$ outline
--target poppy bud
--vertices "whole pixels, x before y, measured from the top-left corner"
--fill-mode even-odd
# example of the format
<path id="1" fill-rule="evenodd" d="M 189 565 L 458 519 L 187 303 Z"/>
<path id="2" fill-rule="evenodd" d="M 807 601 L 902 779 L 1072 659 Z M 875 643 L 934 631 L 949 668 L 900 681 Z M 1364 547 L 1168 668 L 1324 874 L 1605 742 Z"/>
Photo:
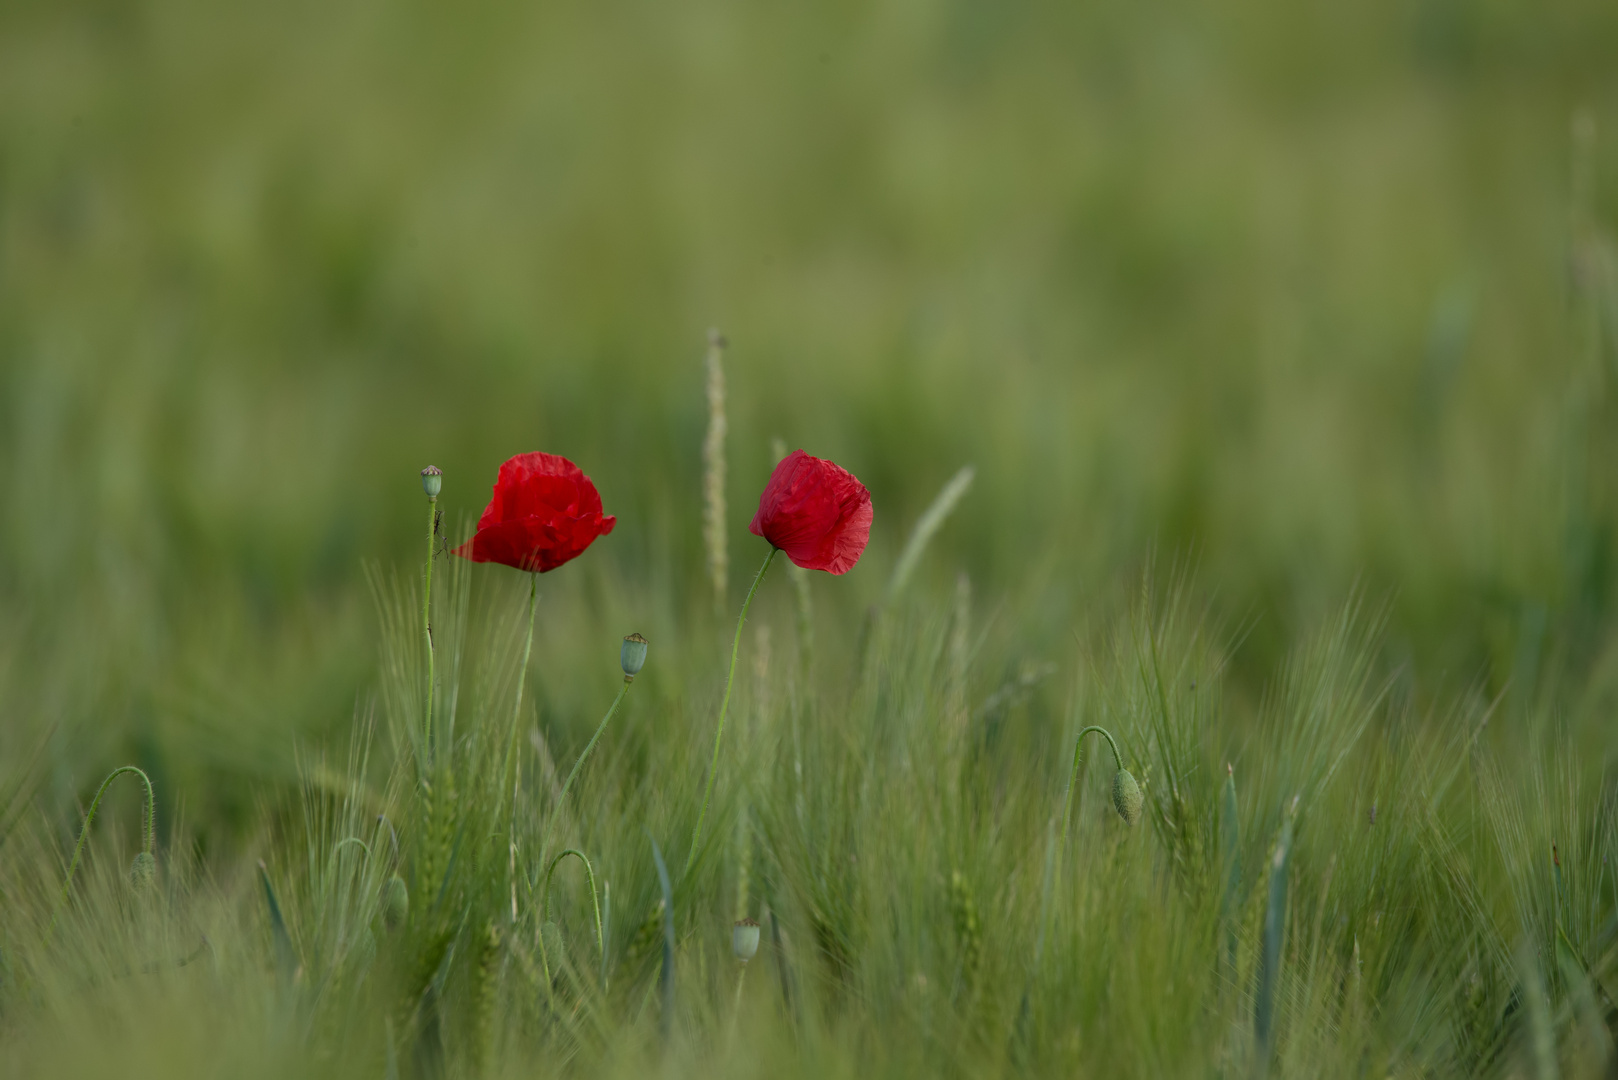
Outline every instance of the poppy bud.
<path id="1" fill-rule="evenodd" d="M 154 882 L 156 866 L 154 857 L 150 852 L 142 851 L 136 855 L 131 866 L 130 879 L 133 886 L 137 889 L 145 889 Z"/>
<path id="2" fill-rule="evenodd" d="M 624 637 L 621 649 L 621 665 L 626 681 L 632 680 L 643 668 L 647 656 L 648 640 L 637 632 Z"/>
<path id="3" fill-rule="evenodd" d="M 421 471 L 422 482 L 425 493 L 430 500 L 436 500 L 441 491 L 442 483 L 442 471 L 434 466 L 428 466 Z"/>
<path id="4" fill-rule="evenodd" d="M 733 952 L 738 961 L 745 964 L 756 954 L 760 941 L 760 923 L 750 918 L 745 918 L 734 923 L 732 939 Z"/>
<path id="5" fill-rule="evenodd" d="M 1119 769 L 1114 778 L 1112 789 L 1112 797 L 1116 810 L 1128 825 L 1134 825 L 1139 818 L 1144 799 L 1140 788 L 1134 777 L 1125 769 Z"/>
<path id="6" fill-rule="evenodd" d="M 408 890 L 402 878 L 394 873 L 383 887 L 382 910 L 384 926 L 389 932 L 396 930 L 406 921 L 409 911 L 409 901 Z"/>

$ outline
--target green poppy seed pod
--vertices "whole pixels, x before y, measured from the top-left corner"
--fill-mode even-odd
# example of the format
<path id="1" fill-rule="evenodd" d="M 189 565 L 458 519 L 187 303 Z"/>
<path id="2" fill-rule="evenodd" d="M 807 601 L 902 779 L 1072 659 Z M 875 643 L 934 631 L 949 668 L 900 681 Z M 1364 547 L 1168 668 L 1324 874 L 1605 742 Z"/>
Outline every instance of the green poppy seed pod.
<path id="1" fill-rule="evenodd" d="M 130 879 L 133 886 L 137 889 L 144 889 L 152 885 L 155 878 L 156 865 L 154 856 L 150 852 L 142 851 L 136 855 L 131 866 Z"/>
<path id="2" fill-rule="evenodd" d="M 621 664 L 626 681 L 630 681 L 642 670 L 647 656 L 648 640 L 637 632 L 624 637 L 621 649 Z"/>
<path id="3" fill-rule="evenodd" d="M 384 926 L 387 931 L 393 932 L 406 922 L 409 912 L 409 899 L 408 890 L 402 878 L 394 873 L 384 885 L 382 900 L 382 911 Z"/>
<path id="4" fill-rule="evenodd" d="M 1133 826 L 1139 818 L 1143 804 L 1144 798 L 1138 783 L 1127 769 L 1119 769 L 1114 778 L 1112 788 L 1112 798 L 1117 811 L 1127 824 Z"/>
<path id="5" fill-rule="evenodd" d="M 732 938 L 733 951 L 738 961 L 745 964 L 755 956 L 760 942 L 760 923 L 750 918 L 745 918 L 734 923 Z"/>
<path id="6" fill-rule="evenodd" d="M 436 500 L 441 491 L 442 485 L 442 471 L 435 466 L 428 466 L 421 471 L 422 484 L 427 497 L 431 500 Z"/>

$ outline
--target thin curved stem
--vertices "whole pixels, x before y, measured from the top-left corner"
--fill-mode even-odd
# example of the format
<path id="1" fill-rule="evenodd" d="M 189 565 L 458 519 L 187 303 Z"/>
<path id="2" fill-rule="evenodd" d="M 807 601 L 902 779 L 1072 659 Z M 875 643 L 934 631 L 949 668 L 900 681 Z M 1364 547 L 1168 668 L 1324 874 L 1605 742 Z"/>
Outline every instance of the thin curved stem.
<path id="1" fill-rule="evenodd" d="M 630 685 L 630 680 L 626 678 L 616 697 L 588 743 L 579 756 L 565 781 L 549 819 L 541 849 L 541 862 L 546 857 L 555 826 L 565 802 L 567 794 L 579 772 L 625 696 Z"/>
<path id="2" fill-rule="evenodd" d="M 1100 726 L 1093 725 L 1080 730 L 1076 742 L 1072 770 L 1064 802 L 1062 818 L 1063 824 L 1061 840 L 1061 846 L 1064 850 L 1068 831 L 1071 807 L 1081 765 L 1083 741 L 1085 735 L 1093 732 L 1101 734 L 1106 740 L 1112 751 L 1117 769 L 1122 769 L 1121 758 L 1117 746 L 1110 733 Z"/>
<path id="3" fill-rule="evenodd" d="M 422 613 L 427 666 L 426 696 L 424 714 L 424 749 L 429 769 L 433 758 L 433 703 L 435 674 L 434 669 L 435 654 L 430 622 L 431 581 L 434 556 L 435 530 L 437 512 L 436 498 L 428 497 L 429 510 L 427 530 L 427 559 L 425 568 Z"/>
<path id="4" fill-rule="evenodd" d="M 364 850 L 368 860 L 371 855 L 371 849 L 360 837 L 348 836 L 339 841 L 334 845 L 329 857 L 329 869 L 335 867 L 338 855 L 345 845 L 353 844 Z"/>
<path id="5" fill-rule="evenodd" d="M 155 845 L 155 797 L 150 779 L 144 771 L 134 765 L 126 765 L 113 770 L 99 787 L 87 811 L 61 891 L 46 933 L 47 944 L 51 939 L 57 919 L 68 898 L 72 880 L 80 863 L 89 832 L 103 797 L 113 781 L 122 774 L 131 773 L 139 776 L 146 789 L 145 811 L 143 825 L 143 851 L 151 855 Z"/>
<path id="6" fill-rule="evenodd" d="M 749 590 L 738 618 L 725 690 L 720 711 L 713 752 L 702 805 L 683 873 L 689 873 L 695 860 L 699 848 L 703 824 L 716 777 L 720 746 L 733 682 L 742 630 L 751 602 L 775 555 L 779 549 L 772 545 Z"/>
<path id="7" fill-rule="evenodd" d="M 597 933 L 598 952 L 604 959 L 604 933 L 600 902 L 592 866 L 587 857 L 579 850 L 570 848 L 562 851 L 552 860 L 547 871 L 544 884 L 541 918 L 542 923 L 549 920 L 549 911 L 551 892 L 551 881 L 557 866 L 564 858 L 570 855 L 577 857 L 584 864 L 592 895 Z"/>

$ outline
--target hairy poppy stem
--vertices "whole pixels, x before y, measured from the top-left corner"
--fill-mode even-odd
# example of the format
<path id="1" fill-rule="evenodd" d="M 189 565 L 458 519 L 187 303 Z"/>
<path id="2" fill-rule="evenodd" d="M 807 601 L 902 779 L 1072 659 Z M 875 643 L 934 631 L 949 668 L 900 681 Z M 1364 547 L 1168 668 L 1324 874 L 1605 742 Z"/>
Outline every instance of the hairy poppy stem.
<path id="1" fill-rule="evenodd" d="M 1120 770 L 1123 768 L 1118 749 L 1110 733 L 1100 726 L 1089 726 L 1080 731 L 1076 741 L 1072 770 L 1068 787 L 1064 802 L 1061 847 L 1064 851 L 1069 826 L 1071 806 L 1081 764 L 1083 741 L 1085 735 L 1093 732 L 1101 734 L 1110 746 L 1115 760 L 1115 767 Z"/>
<path id="2" fill-rule="evenodd" d="M 543 864 L 556 823 L 565 804 L 566 796 L 573 782 L 625 696 L 632 680 L 626 678 L 612 704 L 584 749 L 579 756 L 564 783 L 547 825 L 544 841 L 541 847 L 541 860 Z"/>
<path id="3" fill-rule="evenodd" d="M 427 676 L 424 721 L 424 745 L 429 767 L 433 758 L 432 733 L 434 681 L 434 648 L 430 622 L 431 577 L 434 558 L 435 529 L 437 517 L 436 497 L 428 496 L 429 510 L 427 530 L 427 558 L 424 575 L 423 610 L 423 623 L 427 662 Z"/>
<path id="4" fill-rule="evenodd" d="M 132 764 L 117 768 L 109 774 L 99 787 L 88 808 L 61 891 L 48 926 L 45 940 L 48 946 L 54 932 L 54 927 L 62 909 L 67 902 L 72 881 L 78 868 L 89 833 L 103 797 L 113 781 L 125 773 L 136 774 L 141 780 L 145 788 L 145 812 L 142 832 L 143 852 L 152 855 L 155 844 L 155 797 L 150 779 L 144 771 Z"/>
<path id="5" fill-rule="evenodd" d="M 531 574 L 528 627 L 516 691 L 512 721 L 505 761 L 502 795 L 509 793 L 511 800 L 509 823 L 509 832 L 512 855 L 511 879 L 509 883 L 512 899 L 513 921 L 515 921 L 516 900 L 515 869 L 515 823 L 518 781 L 517 769 L 518 761 L 517 746 L 526 676 L 531 656 L 537 601 L 537 584 L 539 574 L 535 572 Z"/>
<path id="6" fill-rule="evenodd" d="M 694 832 L 684 872 L 689 873 L 694 862 L 699 848 L 703 823 L 715 781 L 720 747 L 736 665 L 742 631 L 750 604 L 773 559 L 779 548 L 772 545 L 749 590 L 741 610 L 736 629 L 725 691 L 722 701 L 712 758 L 702 805 Z"/>

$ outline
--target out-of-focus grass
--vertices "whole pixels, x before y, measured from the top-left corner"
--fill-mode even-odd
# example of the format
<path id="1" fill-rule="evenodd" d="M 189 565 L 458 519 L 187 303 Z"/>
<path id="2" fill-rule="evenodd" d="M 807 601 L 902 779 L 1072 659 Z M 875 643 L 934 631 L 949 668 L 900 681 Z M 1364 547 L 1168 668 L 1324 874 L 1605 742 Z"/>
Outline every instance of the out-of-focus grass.
<path id="1" fill-rule="evenodd" d="M 795 642 L 789 590 L 780 580 L 756 610 L 771 630 L 775 673 L 758 677 L 837 787 L 759 797 L 754 819 L 774 870 L 801 891 L 779 898 L 801 936 L 814 925 L 867 1019 L 895 1017 L 905 1033 L 951 1030 L 929 995 L 950 966 L 948 881 L 961 869 L 988 925 L 986 1024 L 1001 1039 L 1026 985 L 1082 1019 L 1034 1043 L 1048 1068 L 1241 1053 L 1211 1026 L 1176 1032 L 1184 974 L 1214 961 L 1182 809 L 1154 803 L 1159 828 L 1086 849 L 1118 861 L 1125 894 L 1159 902 L 1156 851 L 1188 890 L 1167 905 L 1161 932 L 1099 974 L 1088 946 L 1132 917 L 1096 890 L 1050 935 L 1052 959 L 1031 975 L 992 927 L 1029 916 L 1073 701 L 1172 738 L 1207 800 L 1218 764 L 1247 754 L 1247 845 L 1261 862 L 1284 800 L 1314 772 L 1306 732 L 1371 725 L 1359 767 L 1415 802 L 1399 842 L 1330 844 L 1377 797 L 1340 779 L 1300 829 L 1295 903 L 1308 913 L 1332 880 L 1354 882 L 1347 917 L 1399 929 L 1356 941 L 1323 913 L 1311 926 L 1321 952 L 1366 981 L 1367 997 L 1334 999 L 1344 1043 L 1309 1013 L 1346 974 L 1285 988 L 1297 1029 L 1328 1039 L 1297 1062 L 1409 1046 L 1450 1066 L 1496 1031 L 1407 1039 L 1353 1018 L 1498 1024 L 1503 996 L 1526 986 L 1515 928 L 1531 922 L 1545 949 L 1540 831 L 1560 835 L 1604 806 L 1605 733 L 1617 692 L 1618 10 L 1592 1 L 1501 3 L 680 6 L 14 2 L 0 7 L 0 791 L 27 784 L 41 815 L 0 861 L 8 865 L 4 950 L 64 1010 L 95 1010 L 94 972 L 192 947 L 175 926 L 216 927 L 210 979 L 224 978 L 256 1017 L 258 991 L 220 973 L 256 970 L 252 858 L 304 858 L 313 840 L 293 794 L 374 713 L 378 618 L 362 573 L 366 559 L 406 575 L 420 556 L 418 470 L 444 468 L 450 520 L 468 520 L 485 500 L 499 460 L 522 449 L 574 457 L 599 485 L 619 527 L 581 560 L 544 579 L 530 685 L 542 744 L 575 747 L 587 736 L 610 685 L 612 642 L 643 630 L 655 658 L 579 791 L 636 905 L 653 893 L 640 825 L 649 821 L 676 861 L 728 633 L 711 613 L 700 550 L 703 330 L 728 335 L 733 573 L 748 575 L 754 541 L 742 531 L 769 465 L 772 438 L 850 466 L 876 505 L 874 537 L 860 568 L 834 586 L 816 584 L 816 677 L 782 673 Z M 24 955 L 77 804 L 113 764 L 136 761 L 153 776 L 183 919 L 68 937 L 62 961 Z M 1189 562 L 1208 609 L 1203 643 L 1174 644 L 1227 719 L 1192 737 L 1164 702 L 1076 655 L 1128 637 L 1119 596 L 1158 566 Z M 970 462 L 978 481 L 920 564 L 909 594 L 877 624 L 867 686 L 848 677 L 864 611 L 882 592 L 910 527 L 943 483 Z M 969 731 L 959 805 L 909 786 L 917 761 L 879 758 L 942 718 Z M 882 834 L 912 804 L 867 801 L 850 752 L 870 740 L 891 790 L 963 816 Z M 850 1071 L 871 1051 L 867 1032 L 827 1014 L 808 1072 Z M 1464 761 L 1487 807 L 1415 785 L 1412 754 Z M 233 1032 L 243 1066 L 285 1072 L 263 1028 L 198 1029 L 187 1053 Z M 1353 647 L 1321 630 L 1356 591 L 1385 616 Z M 101 913 L 125 903 L 104 842 L 83 886 Z M 511 625 L 522 591 L 491 569 L 478 607 Z M 892 875 L 814 861 L 841 857 L 860 828 Z M 801 760 L 780 731 L 751 751 L 762 776 Z M 937 1067 L 931 1034 L 886 1048 L 885 1064 Z M 1534 810 L 1558 767 L 1572 817 L 1554 828 Z M 970 581 L 970 641 L 949 639 L 957 574 Z M 1581 895 L 1582 942 L 1610 904 L 1610 883 Z M 1098 1018 L 1123 1009 L 1134 1036 L 1097 1050 Z M 1476 759 L 1539 743 L 1500 778 Z M 1546 991 L 1570 1011 L 1583 1007 L 1553 964 Z M 175 989 L 173 1017 L 210 997 L 202 983 Z M 863 940 L 870 965 L 850 975 L 836 956 Z M 329 897 L 288 898 L 290 910 L 326 911 Z M 51 733 L 37 769 L 21 765 L 41 732 Z"/>

